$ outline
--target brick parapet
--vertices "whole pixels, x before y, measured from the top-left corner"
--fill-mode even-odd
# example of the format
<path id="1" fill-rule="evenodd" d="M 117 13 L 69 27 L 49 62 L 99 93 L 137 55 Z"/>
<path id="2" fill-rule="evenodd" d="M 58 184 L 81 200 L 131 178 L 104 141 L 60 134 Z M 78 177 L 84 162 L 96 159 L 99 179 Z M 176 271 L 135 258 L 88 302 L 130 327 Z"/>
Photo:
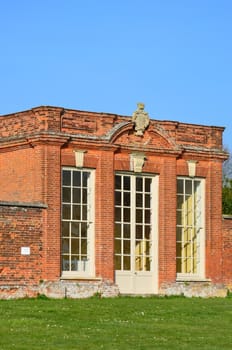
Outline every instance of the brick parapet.
<path id="1" fill-rule="evenodd" d="M 36 134 L 47 132 L 61 133 L 67 137 L 77 136 L 92 140 L 104 141 L 109 142 L 113 136 L 110 130 L 117 130 L 120 125 L 126 125 L 131 124 L 131 117 L 105 113 L 90 112 L 66 109 L 58 107 L 42 106 L 23 112 L 2 116 L 0 118 L 0 145 L 4 146 L 4 141 L 9 143 L 9 138 L 16 139 L 25 137 Z M 157 134 L 163 137 L 162 148 L 167 149 L 171 147 L 164 147 L 164 140 L 169 143 L 172 139 L 172 148 L 180 148 L 194 153 L 201 152 L 209 152 L 215 156 L 225 157 L 222 146 L 222 135 L 224 128 L 222 127 L 196 125 L 171 121 L 151 120 L 148 130 Z M 158 147 L 159 142 L 155 145 Z"/>

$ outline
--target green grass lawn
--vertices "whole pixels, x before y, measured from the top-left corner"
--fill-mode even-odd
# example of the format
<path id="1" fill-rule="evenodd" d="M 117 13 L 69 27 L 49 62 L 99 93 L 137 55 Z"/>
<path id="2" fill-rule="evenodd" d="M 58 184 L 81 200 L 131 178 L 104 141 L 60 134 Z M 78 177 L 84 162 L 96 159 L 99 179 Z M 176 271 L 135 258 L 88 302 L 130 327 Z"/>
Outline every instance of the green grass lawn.
<path id="1" fill-rule="evenodd" d="M 181 297 L 171 298 L 155 298 L 122 297 L 111 299 L 101 299 L 96 297 L 89 299 L 73 300 L 67 299 L 59 300 L 37 299 L 31 299 L 0 301 L 0 350 L 11 350 L 15 349 L 30 350 L 42 349 L 46 350 L 93 349 L 134 349 L 146 350 L 151 349 L 183 349 L 214 350 L 232 349 L 232 297 L 224 298 L 206 299 L 194 298 L 190 299 Z"/>

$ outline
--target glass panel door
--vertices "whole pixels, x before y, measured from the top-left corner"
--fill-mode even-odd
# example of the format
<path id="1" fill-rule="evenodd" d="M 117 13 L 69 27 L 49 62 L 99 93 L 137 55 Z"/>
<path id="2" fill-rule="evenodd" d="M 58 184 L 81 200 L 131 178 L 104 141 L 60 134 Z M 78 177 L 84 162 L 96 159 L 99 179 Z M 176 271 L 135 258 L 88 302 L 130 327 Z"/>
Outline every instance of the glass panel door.
<path id="1" fill-rule="evenodd" d="M 157 207 L 155 199 L 157 199 L 156 177 L 144 175 L 124 174 L 116 174 L 115 179 L 115 259 L 116 281 L 119 285 L 124 283 L 125 285 L 121 285 L 122 289 L 127 289 L 126 284 L 130 283 L 130 292 L 135 291 L 135 285 L 139 285 L 145 282 L 143 278 L 146 276 L 146 280 L 151 282 L 152 287 L 154 284 L 147 277 L 153 278 L 155 255 L 154 235 L 157 224 Z"/>

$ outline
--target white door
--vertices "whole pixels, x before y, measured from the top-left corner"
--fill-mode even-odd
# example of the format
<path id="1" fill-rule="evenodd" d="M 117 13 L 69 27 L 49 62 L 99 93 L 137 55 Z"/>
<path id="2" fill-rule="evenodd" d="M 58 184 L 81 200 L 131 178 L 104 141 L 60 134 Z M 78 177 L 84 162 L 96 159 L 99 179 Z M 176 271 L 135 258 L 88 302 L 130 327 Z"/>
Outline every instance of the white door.
<path id="1" fill-rule="evenodd" d="M 158 176 L 139 175 L 129 174 L 116 174 L 115 179 L 115 278 L 121 293 L 130 294 L 155 294 L 158 290 L 158 245 L 157 233 L 158 219 L 157 201 L 158 197 Z"/>

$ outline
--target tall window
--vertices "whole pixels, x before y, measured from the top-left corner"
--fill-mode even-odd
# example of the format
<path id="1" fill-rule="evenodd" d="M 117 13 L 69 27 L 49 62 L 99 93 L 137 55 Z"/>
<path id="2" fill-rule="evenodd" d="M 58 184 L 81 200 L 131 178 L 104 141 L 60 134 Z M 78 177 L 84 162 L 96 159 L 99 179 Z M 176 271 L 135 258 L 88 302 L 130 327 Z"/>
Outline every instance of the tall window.
<path id="1" fill-rule="evenodd" d="M 176 247 L 176 259 L 177 277 L 191 277 L 189 276 L 201 278 L 204 277 L 204 185 L 204 180 L 188 178 L 177 178 L 177 224 Z"/>
<path id="2" fill-rule="evenodd" d="M 155 187 L 155 178 L 148 176 L 138 176 L 126 174 L 117 174 L 115 177 L 115 269 L 121 271 L 151 271 L 151 263 L 153 256 L 153 243 L 154 219 L 152 216 L 152 211 L 155 212 L 155 208 L 152 208 L 152 196 L 156 198 Z"/>
<path id="3" fill-rule="evenodd" d="M 93 200 L 92 196 L 93 180 L 93 172 L 88 170 L 80 170 L 69 168 L 64 168 L 62 171 L 62 276 L 79 276 L 92 275 L 93 273 L 93 246 L 94 242 L 93 237 Z"/>

